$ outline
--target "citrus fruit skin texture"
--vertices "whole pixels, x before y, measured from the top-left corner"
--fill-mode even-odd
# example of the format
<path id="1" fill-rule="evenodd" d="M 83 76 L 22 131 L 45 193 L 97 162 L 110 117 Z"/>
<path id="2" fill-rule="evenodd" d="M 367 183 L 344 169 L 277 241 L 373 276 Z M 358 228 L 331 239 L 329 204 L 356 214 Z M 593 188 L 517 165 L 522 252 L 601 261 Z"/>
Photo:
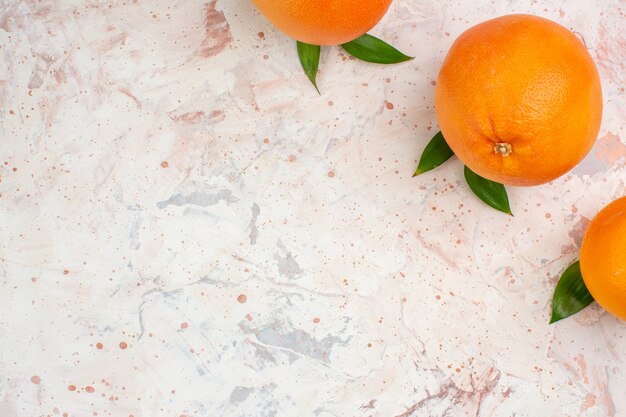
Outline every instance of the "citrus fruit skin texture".
<path id="1" fill-rule="evenodd" d="M 391 0 L 253 0 L 253 2 L 266 18 L 287 35 L 299 41 L 315 45 L 337 45 L 351 41 L 364 34 L 379 22 L 391 4 Z"/>
<path id="2" fill-rule="evenodd" d="M 584 236 L 580 255 L 580 263 L 583 279 L 589 291 L 597 302 L 610 313 L 626 321 L 626 197 L 622 197 L 607 206 L 599 212 L 591 222 Z"/>
<path id="3" fill-rule="evenodd" d="M 442 133 L 455 154 L 471 169 L 481 176 L 504 184 L 526 186 L 542 184 L 557 178 L 571 169 L 584 158 L 594 143 L 599 130 L 602 113 L 602 93 L 597 69 L 582 41 L 567 29 L 547 19 L 528 15 L 507 15 L 478 24 L 460 35 L 451 47 L 438 76 L 435 97 L 436 114 Z"/>

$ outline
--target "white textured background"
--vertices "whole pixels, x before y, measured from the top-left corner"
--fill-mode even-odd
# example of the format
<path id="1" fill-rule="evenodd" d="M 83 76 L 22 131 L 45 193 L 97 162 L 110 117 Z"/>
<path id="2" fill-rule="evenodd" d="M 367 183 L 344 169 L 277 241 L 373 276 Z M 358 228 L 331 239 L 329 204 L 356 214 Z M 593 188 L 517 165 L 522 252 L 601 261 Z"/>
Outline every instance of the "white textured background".
<path id="1" fill-rule="evenodd" d="M 319 97 L 302 74 L 293 42 L 274 30 L 246 0 L 194 1 L 0 0 L 0 416 L 5 417 L 56 416 L 400 417 L 443 416 L 626 416 L 626 325 L 596 307 L 549 327 L 549 303 L 558 275 L 575 258 L 587 222 L 603 205 L 626 193 L 625 7 L 623 1 L 453 1 L 397 0 L 373 32 L 417 58 L 406 64 L 383 67 L 348 59 L 339 48 L 323 49 Z M 432 173 L 410 178 L 422 149 L 437 129 L 432 103 L 437 71 L 452 41 L 471 24 L 511 12 L 529 12 L 553 19 L 582 35 L 601 73 L 605 99 L 604 120 L 597 145 L 587 159 L 569 175 L 542 187 L 509 189 L 514 219 L 480 204 L 463 182 L 460 161 L 449 162 Z"/>

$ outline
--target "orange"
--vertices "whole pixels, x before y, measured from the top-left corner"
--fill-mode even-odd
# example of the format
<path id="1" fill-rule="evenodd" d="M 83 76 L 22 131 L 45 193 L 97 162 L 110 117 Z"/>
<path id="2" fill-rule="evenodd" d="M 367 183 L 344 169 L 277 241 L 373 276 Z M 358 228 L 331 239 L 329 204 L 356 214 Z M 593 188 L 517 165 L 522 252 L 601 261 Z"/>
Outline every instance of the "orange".
<path id="1" fill-rule="evenodd" d="M 315 45 L 337 45 L 351 41 L 364 34 L 380 21 L 391 3 L 391 0 L 252 0 L 258 8 L 276 27 L 289 36 L 299 41 Z"/>
<path id="2" fill-rule="evenodd" d="M 452 46 L 439 73 L 435 95 L 436 114 L 442 133 L 454 153 L 471 169 L 479 175 L 500 183 L 525 186 L 542 184 L 561 176 L 581 161 L 591 148 L 598 134 L 602 112 L 602 93 L 597 69 L 582 41 L 569 30 L 547 19 L 528 15 L 507 15 L 478 24 L 462 33 Z"/>
<path id="3" fill-rule="evenodd" d="M 580 256 L 580 265 L 583 279 L 589 291 L 596 301 L 610 313 L 626 321 L 626 197 L 622 197 L 607 206 L 598 213 L 591 222 L 583 239 Z"/>

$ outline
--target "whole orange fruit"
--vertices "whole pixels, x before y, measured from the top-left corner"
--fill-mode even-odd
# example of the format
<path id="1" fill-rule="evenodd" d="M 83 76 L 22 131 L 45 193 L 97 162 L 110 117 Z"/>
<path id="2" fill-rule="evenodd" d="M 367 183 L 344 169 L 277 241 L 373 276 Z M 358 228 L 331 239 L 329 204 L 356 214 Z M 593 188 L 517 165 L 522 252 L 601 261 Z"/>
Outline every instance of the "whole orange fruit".
<path id="1" fill-rule="evenodd" d="M 252 0 L 258 8 L 276 27 L 289 36 L 299 41 L 315 45 L 337 45 L 351 41 L 364 34 L 380 21 L 391 3 L 391 0 Z"/>
<path id="2" fill-rule="evenodd" d="M 504 184 L 530 186 L 548 182 L 564 174 L 581 161 L 591 148 L 598 134 L 602 112 L 602 93 L 597 69 L 582 41 L 567 29 L 547 19 L 528 15 L 507 15 L 478 24 L 461 34 L 452 46 L 439 73 L 435 95 L 436 112 L 441 131 L 452 150 L 467 166 L 481 176 Z"/>
<path id="3" fill-rule="evenodd" d="M 591 222 L 583 239 L 580 256 L 580 265 L 583 279 L 589 291 L 596 301 L 610 313 L 626 321 L 626 197 L 622 197 L 608 205 L 597 214 Z"/>

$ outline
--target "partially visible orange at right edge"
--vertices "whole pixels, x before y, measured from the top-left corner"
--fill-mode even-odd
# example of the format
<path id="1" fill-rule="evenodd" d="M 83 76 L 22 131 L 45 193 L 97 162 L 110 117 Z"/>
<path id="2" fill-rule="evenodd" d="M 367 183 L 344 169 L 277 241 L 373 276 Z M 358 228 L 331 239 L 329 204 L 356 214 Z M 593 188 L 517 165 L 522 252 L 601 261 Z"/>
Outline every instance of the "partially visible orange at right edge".
<path id="1" fill-rule="evenodd" d="M 599 304 L 610 313 L 626 321 L 626 197 L 622 197 L 608 205 L 597 214 L 591 222 L 584 236 L 580 256 L 580 263 L 583 279 L 590 293 Z"/>

